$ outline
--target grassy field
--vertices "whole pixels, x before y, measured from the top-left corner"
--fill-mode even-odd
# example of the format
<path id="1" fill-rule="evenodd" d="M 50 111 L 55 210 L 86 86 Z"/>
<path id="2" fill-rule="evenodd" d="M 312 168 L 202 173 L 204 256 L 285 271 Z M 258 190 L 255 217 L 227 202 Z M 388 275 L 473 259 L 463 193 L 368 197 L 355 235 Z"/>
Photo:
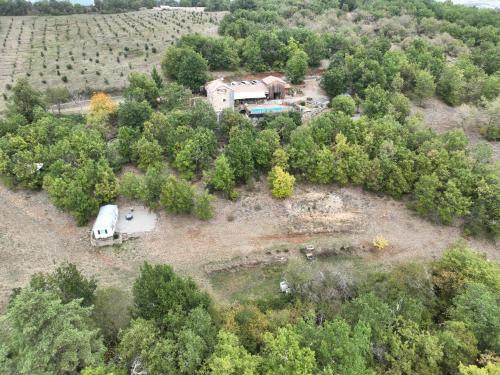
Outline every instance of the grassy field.
<path id="1" fill-rule="evenodd" d="M 296 277 L 297 272 L 307 275 L 315 275 L 327 269 L 336 267 L 349 269 L 356 268 L 362 268 L 363 261 L 360 257 L 340 256 L 331 256 L 318 258 L 312 261 L 306 260 L 304 256 L 298 253 L 298 246 L 295 244 L 291 244 L 291 248 L 295 248 L 292 255 L 287 263 L 279 263 L 263 265 L 230 271 L 217 272 L 209 275 L 211 289 L 217 298 L 226 303 L 242 302 L 262 300 L 269 300 L 275 298 L 279 298 L 280 294 L 279 284 L 281 280 L 293 281 Z"/>
<path id="2" fill-rule="evenodd" d="M 167 11 L 145 10 L 135 12 L 104 15 L 98 14 L 57 16 L 0 17 L 0 92 L 8 94 L 8 90 L 18 78 L 28 77 L 33 86 L 41 90 L 51 87 L 64 85 L 74 94 L 97 90 L 118 91 L 124 88 L 128 74 L 133 71 L 149 71 L 160 62 L 163 51 L 185 33 L 198 32 L 205 34 L 215 34 L 223 13 L 212 13 L 190 10 L 173 10 Z M 5 99 L 2 95 L 0 99 L 0 111 L 5 107 Z"/>

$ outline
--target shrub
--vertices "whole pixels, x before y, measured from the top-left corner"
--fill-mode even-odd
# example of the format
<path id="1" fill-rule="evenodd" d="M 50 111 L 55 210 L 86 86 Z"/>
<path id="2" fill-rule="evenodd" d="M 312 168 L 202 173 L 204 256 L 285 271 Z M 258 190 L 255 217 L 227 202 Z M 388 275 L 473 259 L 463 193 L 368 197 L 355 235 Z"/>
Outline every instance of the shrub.
<path id="1" fill-rule="evenodd" d="M 203 220 L 208 220 L 212 218 L 214 213 L 213 208 L 211 204 L 215 198 L 207 192 L 204 192 L 198 195 L 197 195 L 194 202 L 193 213 L 198 219 Z"/>
<path id="2" fill-rule="evenodd" d="M 380 236 L 375 237 L 372 244 L 376 249 L 380 251 L 387 247 L 389 244 L 388 240 L 387 240 L 382 236 L 378 235 Z"/>

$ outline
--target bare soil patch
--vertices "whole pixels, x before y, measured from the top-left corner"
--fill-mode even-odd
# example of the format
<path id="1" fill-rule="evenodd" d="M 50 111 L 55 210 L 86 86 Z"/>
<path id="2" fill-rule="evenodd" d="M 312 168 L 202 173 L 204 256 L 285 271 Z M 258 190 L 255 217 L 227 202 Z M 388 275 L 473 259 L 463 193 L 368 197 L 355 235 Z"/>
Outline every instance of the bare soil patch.
<path id="1" fill-rule="evenodd" d="M 12 288 L 26 285 L 32 273 L 51 271 L 63 261 L 73 262 L 87 275 L 95 275 L 101 286 L 118 286 L 129 290 L 143 261 L 171 264 L 181 274 L 192 276 L 200 286 L 213 293 L 208 274 L 214 270 L 242 263 L 276 263 L 300 254 L 284 250 L 294 244 L 348 241 L 358 250 L 357 254 L 385 263 L 401 262 L 416 259 L 431 259 L 440 255 L 444 249 L 462 238 L 460 228 L 435 225 L 418 217 L 405 207 L 405 203 L 378 196 L 353 187 L 340 188 L 333 186 L 323 187 L 299 185 L 292 199 L 281 201 L 271 198 L 265 183 L 259 182 L 252 192 L 242 191 L 242 197 L 236 202 L 216 199 L 216 216 L 208 223 L 189 217 L 167 215 L 164 211 L 159 212 L 156 228 L 135 240 L 126 242 L 119 247 L 95 249 L 89 243 L 89 233 L 92 223 L 85 227 L 77 227 L 69 216 L 53 207 L 44 192 L 11 191 L 0 185 L 0 205 L 3 209 L 0 224 L 0 309 L 4 308 Z M 463 239 L 476 249 L 487 253 L 490 258 L 500 260 L 499 245 L 480 239 Z M 391 244 L 390 251 L 374 255 L 369 245 L 376 235 L 383 235 Z"/>

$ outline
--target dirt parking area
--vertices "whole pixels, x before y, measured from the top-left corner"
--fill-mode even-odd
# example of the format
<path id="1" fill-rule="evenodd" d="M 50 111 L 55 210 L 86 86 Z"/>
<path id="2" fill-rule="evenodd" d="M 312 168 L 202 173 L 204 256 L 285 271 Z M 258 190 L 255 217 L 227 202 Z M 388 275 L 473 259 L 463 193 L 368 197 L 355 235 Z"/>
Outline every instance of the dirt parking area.
<path id="1" fill-rule="evenodd" d="M 345 239 L 358 248 L 358 255 L 374 258 L 370 244 L 375 236 L 382 235 L 390 242 L 390 249 L 375 258 L 384 263 L 400 262 L 415 259 L 431 259 L 440 255 L 446 247 L 462 238 L 460 228 L 438 226 L 421 219 L 405 207 L 405 203 L 372 194 L 357 188 L 320 187 L 304 185 L 298 186 L 292 199 L 281 201 L 272 199 L 264 183 L 257 183 L 254 192 L 244 191 L 237 202 L 216 199 L 216 216 L 207 223 L 190 217 L 168 215 L 159 211 L 155 229 L 118 247 L 95 249 L 90 245 L 89 234 L 92 223 L 85 227 L 77 227 L 71 217 L 52 206 L 44 192 L 11 191 L 0 185 L 0 205 L 3 209 L 0 224 L 0 311 L 4 308 L 12 288 L 26 285 L 32 273 L 51 271 L 64 261 L 74 262 L 87 275 L 94 275 L 102 286 L 117 286 L 129 289 L 143 261 L 171 264 L 181 274 L 192 276 L 200 286 L 212 292 L 206 267 L 211 263 L 265 256 L 267 249 L 285 244 L 337 239 Z M 482 239 L 468 239 L 472 247 L 487 253 L 490 258 L 499 260 L 500 256 L 499 246 Z"/>

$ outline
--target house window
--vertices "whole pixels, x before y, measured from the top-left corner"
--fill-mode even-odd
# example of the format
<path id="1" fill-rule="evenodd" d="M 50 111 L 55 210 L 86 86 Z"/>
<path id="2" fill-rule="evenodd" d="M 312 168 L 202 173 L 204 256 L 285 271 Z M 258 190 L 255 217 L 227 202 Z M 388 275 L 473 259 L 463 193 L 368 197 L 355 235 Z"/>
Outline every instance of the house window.
<path id="1" fill-rule="evenodd" d="M 108 234 L 107 229 L 104 230 L 105 234 Z"/>

